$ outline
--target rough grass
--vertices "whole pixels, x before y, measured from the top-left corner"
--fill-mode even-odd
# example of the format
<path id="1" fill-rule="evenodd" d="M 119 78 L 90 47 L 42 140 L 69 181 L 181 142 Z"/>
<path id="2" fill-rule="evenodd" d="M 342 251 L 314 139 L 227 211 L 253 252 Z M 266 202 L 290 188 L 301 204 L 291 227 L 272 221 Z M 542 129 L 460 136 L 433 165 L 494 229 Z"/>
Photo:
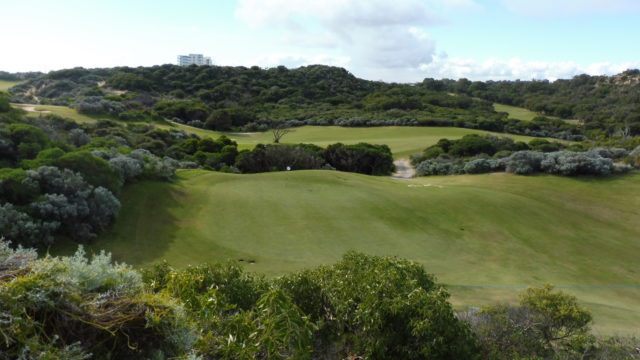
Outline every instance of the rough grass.
<path id="1" fill-rule="evenodd" d="M 565 178 L 550 176 L 525 177 L 502 174 L 421 178 L 411 181 L 327 171 L 301 171 L 243 175 L 195 171 L 180 171 L 176 183 L 143 182 L 127 187 L 122 196 L 123 209 L 113 229 L 90 246 L 96 251 L 105 247 L 118 260 L 142 266 L 165 259 L 177 266 L 230 259 L 246 264 L 248 268 L 271 276 L 336 261 L 347 250 L 354 249 L 373 254 L 393 254 L 420 262 L 441 281 L 451 285 L 488 286 L 480 289 L 451 288 L 456 306 L 480 305 L 498 301 L 515 301 L 518 287 L 551 283 L 560 286 L 609 286 L 640 284 L 638 261 L 640 257 L 640 196 L 640 174 L 608 178 Z M 570 289 L 595 313 L 597 329 L 606 333 L 635 331 L 640 320 L 640 287 L 620 289 Z M 60 247 L 56 251 L 68 252 L 71 248 Z"/>
<path id="2" fill-rule="evenodd" d="M 12 87 L 21 83 L 23 82 L 21 81 L 12 81 L 0 80 L 0 91 L 6 92 L 8 89 Z"/>

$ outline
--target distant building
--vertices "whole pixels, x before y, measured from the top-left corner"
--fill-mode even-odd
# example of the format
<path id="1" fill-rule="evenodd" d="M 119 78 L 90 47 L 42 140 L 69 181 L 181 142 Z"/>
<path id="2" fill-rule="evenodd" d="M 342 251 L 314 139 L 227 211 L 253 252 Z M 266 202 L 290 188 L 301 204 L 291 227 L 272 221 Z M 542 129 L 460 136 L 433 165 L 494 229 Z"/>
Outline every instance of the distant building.
<path id="1" fill-rule="evenodd" d="M 187 55 L 178 55 L 177 60 L 178 66 L 200 65 L 198 66 L 205 65 L 212 65 L 212 61 L 210 57 L 206 57 L 201 54 L 191 54 Z"/>

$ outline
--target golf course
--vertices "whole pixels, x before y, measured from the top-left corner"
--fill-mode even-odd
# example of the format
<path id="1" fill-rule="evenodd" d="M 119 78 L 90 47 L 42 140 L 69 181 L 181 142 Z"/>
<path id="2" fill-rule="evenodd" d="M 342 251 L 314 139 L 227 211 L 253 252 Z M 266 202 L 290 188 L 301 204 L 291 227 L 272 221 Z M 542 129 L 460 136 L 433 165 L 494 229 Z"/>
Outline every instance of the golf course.
<path id="1" fill-rule="evenodd" d="M 634 332 L 640 316 L 637 306 L 640 296 L 636 255 L 640 250 L 640 229 L 636 226 L 640 213 L 640 174 L 606 178 L 567 178 L 551 176 L 519 176 L 504 174 L 428 177 L 408 181 L 331 171 L 297 171 L 242 175 L 215 173 L 197 170 L 182 170 L 174 183 L 142 182 L 126 187 L 121 197 L 123 207 L 114 226 L 88 247 L 89 251 L 108 250 L 118 260 L 140 267 L 165 260 L 176 266 L 228 260 L 245 264 L 248 270 L 275 276 L 292 271 L 335 262 L 347 251 L 353 249 L 372 254 L 401 256 L 421 263 L 442 282 L 451 286 L 453 304 L 460 307 L 516 300 L 516 295 L 523 287 L 552 283 L 575 295 L 594 312 L 598 332 Z M 72 253 L 73 245 L 54 249 L 58 253 Z"/>
<path id="2" fill-rule="evenodd" d="M 353 144 L 362 142 L 388 145 L 396 158 L 408 157 L 414 154 L 419 153 L 427 147 L 434 144 L 442 138 L 457 139 L 469 134 L 487 134 L 492 132 L 479 130 L 451 127 L 413 127 L 401 126 L 367 127 L 311 126 L 303 126 L 291 129 L 291 132 L 282 138 L 282 143 L 312 143 L 323 147 L 338 142 Z M 153 124 L 158 128 L 166 130 L 173 129 L 183 130 L 187 133 L 205 137 L 215 138 L 225 135 L 237 142 L 240 149 L 251 149 L 258 144 L 265 144 L 274 142 L 271 131 L 246 133 L 230 132 L 218 132 L 175 123 L 168 122 L 164 124 Z M 14 107 L 25 109 L 29 115 L 33 116 L 39 114 L 53 114 L 74 120 L 79 123 L 95 123 L 100 118 L 78 113 L 75 109 L 65 106 L 18 104 L 13 104 Z M 529 142 L 535 137 L 498 133 L 492 133 L 497 136 L 508 136 L 517 141 Z M 559 141 L 553 139 L 546 140 Z"/>

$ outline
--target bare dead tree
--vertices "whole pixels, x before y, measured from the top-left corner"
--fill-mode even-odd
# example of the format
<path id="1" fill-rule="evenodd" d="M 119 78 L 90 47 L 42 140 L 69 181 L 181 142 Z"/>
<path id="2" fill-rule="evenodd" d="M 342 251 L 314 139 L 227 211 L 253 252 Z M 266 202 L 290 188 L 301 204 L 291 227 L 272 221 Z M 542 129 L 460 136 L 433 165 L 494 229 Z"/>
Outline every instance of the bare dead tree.
<path id="1" fill-rule="evenodd" d="M 274 142 L 275 143 L 279 143 L 282 137 L 287 134 L 293 131 L 293 130 L 286 128 L 285 129 L 283 126 L 279 126 L 271 130 Z"/>

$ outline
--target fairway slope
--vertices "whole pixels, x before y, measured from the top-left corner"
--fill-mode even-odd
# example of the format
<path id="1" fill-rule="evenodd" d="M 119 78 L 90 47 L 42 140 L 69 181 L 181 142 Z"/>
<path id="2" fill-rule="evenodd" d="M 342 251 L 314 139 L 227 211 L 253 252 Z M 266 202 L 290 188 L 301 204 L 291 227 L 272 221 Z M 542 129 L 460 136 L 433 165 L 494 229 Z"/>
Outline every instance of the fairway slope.
<path id="1" fill-rule="evenodd" d="M 599 327 L 607 331 L 631 331 L 640 320 L 640 276 L 637 264 L 640 257 L 640 196 L 640 174 L 600 179 L 545 176 L 526 177 L 503 174 L 422 178 L 410 181 L 331 171 L 301 171 L 240 175 L 190 170 L 180 172 L 176 183 L 143 182 L 127 187 L 122 196 L 123 208 L 113 229 L 90 246 L 92 250 L 105 249 L 113 253 L 115 260 L 143 266 L 166 259 L 175 266 L 229 260 L 246 264 L 248 269 L 272 275 L 334 262 L 351 249 L 382 255 L 396 255 L 420 262 L 441 281 L 450 285 L 479 286 L 484 288 L 452 288 L 456 305 L 482 304 L 493 301 L 513 301 L 520 287 L 548 283 L 577 288 L 569 289 L 596 312 Z"/>

